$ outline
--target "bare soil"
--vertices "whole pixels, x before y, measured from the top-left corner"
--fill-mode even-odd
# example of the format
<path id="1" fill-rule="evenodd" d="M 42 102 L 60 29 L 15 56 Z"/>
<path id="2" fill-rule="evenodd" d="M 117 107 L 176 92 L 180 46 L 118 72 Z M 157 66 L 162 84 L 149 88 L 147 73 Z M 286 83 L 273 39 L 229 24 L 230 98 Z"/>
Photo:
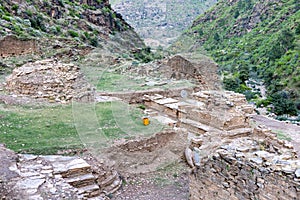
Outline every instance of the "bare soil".
<path id="1" fill-rule="evenodd" d="M 189 199 L 189 194 L 188 167 L 184 162 L 174 164 L 171 168 L 166 168 L 152 173 L 142 174 L 131 174 L 124 178 L 124 184 L 122 188 L 116 193 L 112 196 L 112 200 L 185 200 Z"/>

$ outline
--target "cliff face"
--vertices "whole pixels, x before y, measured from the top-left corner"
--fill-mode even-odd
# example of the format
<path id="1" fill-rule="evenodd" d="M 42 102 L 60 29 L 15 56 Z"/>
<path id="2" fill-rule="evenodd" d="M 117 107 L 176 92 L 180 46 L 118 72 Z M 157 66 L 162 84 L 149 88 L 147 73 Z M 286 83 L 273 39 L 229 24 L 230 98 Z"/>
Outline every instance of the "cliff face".
<path id="1" fill-rule="evenodd" d="M 261 98 L 258 93 L 248 88 L 246 82 L 252 80 L 264 82 L 268 90 L 268 101 L 274 104 L 276 114 L 289 113 L 295 115 L 297 112 L 295 106 L 300 93 L 299 83 L 300 71 L 299 59 L 300 49 L 299 45 L 300 37 L 300 7 L 298 1 L 292 0 L 287 1 L 277 0 L 232 0 L 230 1 L 219 1 L 214 7 L 197 18 L 190 29 L 182 35 L 180 39 L 172 45 L 171 49 L 176 52 L 181 51 L 200 51 L 208 53 L 219 65 L 220 72 L 224 78 L 223 82 L 226 89 L 245 94 L 248 99 L 257 99 Z M 275 99 L 281 99 L 279 103 Z"/>
<path id="2" fill-rule="evenodd" d="M 96 47 L 99 41 L 109 39 L 109 35 L 125 31 L 131 31 L 134 36 L 132 38 L 140 45 L 142 45 L 141 40 L 134 39 L 136 35 L 131 27 L 123 20 L 121 16 L 112 10 L 108 0 L 97 1 L 95 0 L 82 0 L 66 1 L 62 0 L 42 1 L 32 0 L 28 1 L 18 0 L 13 1 L 1 0 L 0 13 L 0 36 L 12 34 L 22 37 L 57 37 L 72 38 Z"/>

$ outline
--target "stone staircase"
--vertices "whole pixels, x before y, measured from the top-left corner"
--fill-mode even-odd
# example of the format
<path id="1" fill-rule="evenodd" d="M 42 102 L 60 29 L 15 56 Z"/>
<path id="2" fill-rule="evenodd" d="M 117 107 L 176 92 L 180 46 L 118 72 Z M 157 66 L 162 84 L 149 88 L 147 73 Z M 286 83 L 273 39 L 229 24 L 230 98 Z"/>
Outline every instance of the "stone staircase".
<path id="1" fill-rule="evenodd" d="M 69 184 L 78 189 L 78 193 L 84 197 L 84 198 L 88 198 L 98 196 L 102 193 L 101 192 L 99 185 L 96 184 L 97 174 L 93 174 L 93 171 L 91 167 L 85 160 L 78 158 L 71 157 L 51 156 L 42 156 L 45 160 L 51 162 L 53 166 L 53 168 L 54 174 L 61 175 L 62 178 Z"/>
<path id="2" fill-rule="evenodd" d="M 47 192 L 52 190 L 49 187 L 53 190 L 60 191 L 62 190 L 71 191 L 67 193 L 73 194 L 72 199 L 83 199 L 104 200 L 108 199 L 107 195 L 114 193 L 121 187 L 122 181 L 116 171 L 100 163 L 97 167 L 91 165 L 81 158 L 73 156 L 69 156 L 49 155 L 45 156 L 25 155 L 20 155 L 19 163 L 12 169 L 18 173 L 22 177 L 22 181 L 17 184 L 19 188 L 27 192 L 34 189 L 28 198 L 31 196 L 39 200 L 39 193 L 44 194 L 46 190 Z M 32 180 L 38 180 L 38 184 L 33 185 L 27 184 L 35 181 Z M 48 183 L 52 183 L 51 187 Z M 54 198 L 60 198 L 59 196 Z"/>

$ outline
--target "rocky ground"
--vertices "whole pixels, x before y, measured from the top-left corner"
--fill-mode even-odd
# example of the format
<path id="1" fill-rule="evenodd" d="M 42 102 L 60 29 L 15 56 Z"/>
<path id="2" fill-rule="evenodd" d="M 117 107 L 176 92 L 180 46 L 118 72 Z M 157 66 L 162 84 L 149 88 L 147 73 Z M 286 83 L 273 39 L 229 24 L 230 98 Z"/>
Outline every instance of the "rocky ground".
<path id="1" fill-rule="evenodd" d="M 285 134 L 290 137 L 294 147 L 298 154 L 298 157 L 300 157 L 300 127 L 296 125 L 280 121 L 261 115 L 254 115 L 252 117 L 255 122 L 260 125 L 264 125 L 269 128 L 275 133 L 281 132 L 281 133 Z"/>
<path id="2" fill-rule="evenodd" d="M 161 200 L 182 200 L 189 199 L 189 184 L 188 175 L 191 173 L 188 167 L 183 160 L 182 161 L 173 165 L 162 168 L 155 172 L 139 174 L 132 173 L 133 171 L 121 173 L 123 181 L 122 187 L 114 194 L 110 194 L 109 197 L 114 200 L 123 200 L 127 199 L 134 200 L 150 200 L 154 199 Z M 298 126 L 275 120 L 259 115 L 251 116 L 257 124 L 265 125 L 275 131 L 281 131 L 290 136 L 299 156 L 300 151 L 299 148 L 299 140 L 300 129 Z M 9 165 L 15 154 L 9 154 L 12 155 L 1 159 L 2 166 Z M 65 185 L 61 182 L 58 184 L 51 179 L 49 179 L 49 187 L 57 189 L 61 185 Z M 11 171 L 7 173 L 3 171 L 1 172 L 13 177 L 18 175 Z M 63 195 L 75 195 L 76 192 L 69 188 L 66 189 L 72 193 L 66 193 Z M 2 185 L 2 189 L 7 191 L 10 186 Z M 13 103 L 17 99 L 11 96 L 10 96 Z M 12 199 L 8 196 L 12 193 L 9 193 L 6 198 Z M 24 103 L 28 103 L 28 98 Z"/>

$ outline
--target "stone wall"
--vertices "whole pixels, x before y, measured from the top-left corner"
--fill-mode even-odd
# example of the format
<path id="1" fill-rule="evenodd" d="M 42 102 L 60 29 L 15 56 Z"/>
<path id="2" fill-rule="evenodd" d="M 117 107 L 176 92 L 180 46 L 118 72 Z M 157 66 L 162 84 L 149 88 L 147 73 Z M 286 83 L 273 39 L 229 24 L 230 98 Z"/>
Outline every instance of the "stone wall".
<path id="1" fill-rule="evenodd" d="M 253 107 L 248 105 L 244 95 L 239 94 L 227 91 L 201 91 L 190 94 L 191 99 L 187 98 L 183 99 L 167 98 L 158 94 L 151 96 L 145 96 L 145 105 L 152 109 L 164 114 L 178 122 L 176 126 L 181 130 L 187 130 L 189 143 L 185 151 L 185 157 L 187 162 L 192 169 L 190 176 L 190 200 L 223 200 L 227 199 L 234 200 L 254 199 L 265 200 L 295 200 L 300 198 L 300 160 L 297 159 L 297 155 L 291 143 L 287 141 L 278 139 L 275 133 L 263 127 L 256 127 L 251 121 L 251 116 L 253 113 Z"/>
<path id="2" fill-rule="evenodd" d="M 178 96 L 174 96 L 167 98 L 164 96 L 158 94 L 154 95 L 145 95 L 144 100 L 145 105 L 158 111 L 166 114 L 174 119 L 179 120 L 179 126 L 185 128 L 190 132 L 197 134 L 199 134 L 214 130 L 217 131 L 230 131 L 234 132 L 235 130 L 240 131 L 245 128 L 249 128 L 249 116 L 253 111 L 253 107 L 247 104 L 245 96 L 243 95 L 228 91 L 201 91 L 192 93 L 189 91 L 185 92 L 190 93 L 189 98 L 178 98 Z"/>
<path id="3" fill-rule="evenodd" d="M 153 95 L 158 94 L 170 97 L 180 97 L 181 93 L 181 91 L 186 91 L 190 93 L 194 92 L 194 88 L 188 87 L 180 87 L 182 88 L 168 89 L 156 89 L 144 90 L 136 91 L 116 92 L 98 92 L 97 95 L 100 96 L 108 96 L 117 97 L 131 104 L 137 103 L 141 103 L 144 101 L 145 95 Z"/>
<path id="4" fill-rule="evenodd" d="M 176 55 L 176 56 L 163 60 L 160 65 L 159 69 L 166 77 L 171 78 L 178 79 L 176 80 L 186 79 L 194 81 L 202 90 L 219 90 L 221 85 L 220 86 L 221 81 L 218 76 L 218 65 L 206 57 L 196 58 L 191 55 Z"/>
<path id="5" fill-rule="evenodd" d="M 268 130 L 260 128 L 255 128 L 251 136 L 237 138 L 226 144 L 222 145 L 216 150 L 212 156 L 202 163 L 200 167 L 194 171 L 195 173 L 190 175 L 190 200 L 202 200 L 210 199 L 219 200 L 224 199 L 237 200 L 248 199 L 271 200 L 295 200 L 300 198 L 300 160 L 296 159 L 296 154 L 293 150 L 291 144 L 285 141 L 279 140 Z M 222 144 L 221 139 L 219 143 Z"/>
<path id="6" fill-rule="evenodd" d="M 196 82 L 202 83 L 202 77 L 199 71 L 195 65 L 191 62 L 184 58 L 184 57 L 178 55 L 169 59 L 166 64 L 168 66 L 171 68 L 171 74 L 170 78 L 174 78 L 179 80 L 182 79 L 193 79 L 198 81 Z"/>
<path id="7" fill-rule="evenodd" d="M 163 147 L 171 140 L 175 137 L 176 133 L 172 131 L 163 131 L 165 132 L 160 132 L 148 138 L 137 139 L 128 141 L 119 145 L 117 145 L 117 147 L 125 151 L 132 152 L 137 152 L 135 151 L 144 152 L 151 152 L 155 150 Z"/>
<path id="8" fill-rule="evenodd" d="M 18 37 L 12 35 L 8 35 L 0 40 L 0 57 L 3 58 L 7 57 L 20 55 L 33 53 L 37 51 L 37 44 L 35 40 L 21 40 L 17 38 Z"/>

